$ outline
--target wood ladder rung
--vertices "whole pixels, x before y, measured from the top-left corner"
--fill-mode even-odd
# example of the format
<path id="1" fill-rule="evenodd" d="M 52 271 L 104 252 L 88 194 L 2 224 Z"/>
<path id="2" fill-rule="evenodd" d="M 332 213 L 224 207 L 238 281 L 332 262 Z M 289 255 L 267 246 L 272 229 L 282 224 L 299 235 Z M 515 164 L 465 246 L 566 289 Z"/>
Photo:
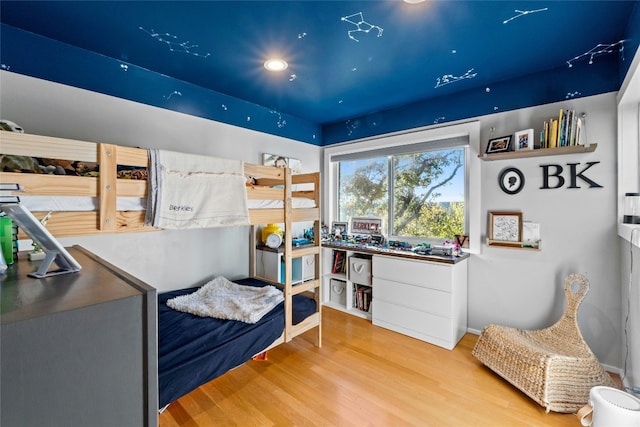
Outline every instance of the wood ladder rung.
<path id="1" fill-rule="evenodd" d="M 310 291 L 314 289 L 319 288 L 320 284 L 320 280 L 318 279 L 313 279 L 315 280 L 311 280 L 297 284 L 293 285 L 292 288 L 292 295 L 295 295 Z"/>

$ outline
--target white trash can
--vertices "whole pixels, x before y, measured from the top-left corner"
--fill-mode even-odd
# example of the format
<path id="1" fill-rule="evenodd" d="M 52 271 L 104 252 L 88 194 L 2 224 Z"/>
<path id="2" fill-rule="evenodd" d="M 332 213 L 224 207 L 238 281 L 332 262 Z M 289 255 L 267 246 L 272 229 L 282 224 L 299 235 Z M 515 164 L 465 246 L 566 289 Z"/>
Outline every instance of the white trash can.
<path id="1" fill-rule="evenodd" d="M 583 426 L 602 427 L 640 427 L 640 400 L 632 395 L 621 390 L 604 386 L 591 387 L 589 403 L 579 411 L 577 415 Z"/>

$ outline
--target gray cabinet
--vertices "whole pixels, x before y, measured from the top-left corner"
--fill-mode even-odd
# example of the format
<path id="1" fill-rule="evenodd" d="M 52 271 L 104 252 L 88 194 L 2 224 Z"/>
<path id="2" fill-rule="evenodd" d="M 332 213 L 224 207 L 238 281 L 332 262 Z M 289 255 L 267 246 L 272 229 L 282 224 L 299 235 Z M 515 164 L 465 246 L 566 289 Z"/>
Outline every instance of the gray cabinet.
<path id="1" fill-rule="evenodd" d="M 82 266 L 81 272 L 42 279 L 28 278 L 26 274 L 36 269 L 36 264 L 22 259 L 9 269 L 1 284 L 0 378 L 0 425 L 9 427 L 30 426 L 157 426 L 157 298 L 155 289 L 116 268 L 83 248 L 73 247 L 68 250 Z"/>

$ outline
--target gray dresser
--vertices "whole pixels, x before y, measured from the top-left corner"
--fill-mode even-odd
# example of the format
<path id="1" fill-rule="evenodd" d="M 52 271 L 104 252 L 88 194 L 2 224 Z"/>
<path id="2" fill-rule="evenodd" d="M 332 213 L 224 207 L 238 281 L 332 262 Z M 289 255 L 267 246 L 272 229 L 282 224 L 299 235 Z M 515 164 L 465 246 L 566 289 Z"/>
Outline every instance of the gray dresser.
<path id="1" fill-rule="evenodd" d="M 0 425 L 4 427 L 37 426 L 93 427 L 156 426 L 158 405 L 157 380 L 157 301 L 156 290 L 79 246 L 67 249 L 82 266 L 81 272 L 40 279 L 28 278 L 26 274 L 35 270 L 36 264 L 23 259 L 10 267 L 0 286 Z"/>

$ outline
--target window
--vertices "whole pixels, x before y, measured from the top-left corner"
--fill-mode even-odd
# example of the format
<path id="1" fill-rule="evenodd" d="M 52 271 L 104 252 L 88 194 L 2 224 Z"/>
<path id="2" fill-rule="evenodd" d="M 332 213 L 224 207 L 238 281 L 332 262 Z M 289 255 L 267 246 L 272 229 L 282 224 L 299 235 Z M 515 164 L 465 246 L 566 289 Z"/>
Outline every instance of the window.
<path id="1" fill-rule="evenodd" d="M 381 217 L 383 221 L 382 233 L 392 238 L 407 239 L 451 239 L 457 234 L 466 234 L 466 165 L 468 138 L 456 138 L 443 143 L 425 143 L 371 151 L 345 156 L 336 156 L 338 173 L 337 184 L 337 220 L 348 222 L 352 217 L 365 216 Z"/>
<path id="2" fill-rule="evenodd" d="M 323 219 L 325 224 L 330 226 L 332 222 L 347 221 L 356 214 L 364 216 L 375 215 L 383 218 L 383 232 L 388 239 L 407 241 L 414 244 L 424 242 L 439 244 L 445 239 L 451 239 L 455 231 L 443 231 L 446 223 L 435 209 L 429 212 L 432 216 L 421 213 L 415 214 L 416 205 L 409 203 L 412 195 L 416 198 L 427 195 L 427 188 L 434 188 L 427 199 L 437 207 L 459 209 L 456 214 L 464 218 L 464 234 L 469 236 L 469 253 L 481 253 L 483 217 L 481 213 L 481 162 L 478 157 L 480 144 L 480 124 L 477 120 L 469 122 L 423 129 L 415 129 L 351 142 L 324 148 L 324 160 L 323 187 L 327 193 L 323 205 Z M 436 156 L 450 154 L 450 168 L 459 160 L 465 162 L 456 170 L 455 178 L 439 187 L 424 181 L 418 185 L 411 181 L 415 176 L 407 172 L 414 161 L 413 156 Z M 356 183 L 356 170 L 369 167 L 372 173 L 367 181 Z M 418 231 L 419 224 L 428 222 L 433 232 Z M 354 192 L 346 184 L 359 184 L 363 191 Z M 442 170 L 438 179 L 443 180 L 448 169 L 442 164 Z M 417 220 L 407 220 L 410 210 Z M 401 210 L 403 206 L 407 208 L 404 217 Z M 432 236 L 417 236 L 422 233 L 433 234 Z M 449 236 L 442 238 L 434 237 L 438 234 Z"/>

